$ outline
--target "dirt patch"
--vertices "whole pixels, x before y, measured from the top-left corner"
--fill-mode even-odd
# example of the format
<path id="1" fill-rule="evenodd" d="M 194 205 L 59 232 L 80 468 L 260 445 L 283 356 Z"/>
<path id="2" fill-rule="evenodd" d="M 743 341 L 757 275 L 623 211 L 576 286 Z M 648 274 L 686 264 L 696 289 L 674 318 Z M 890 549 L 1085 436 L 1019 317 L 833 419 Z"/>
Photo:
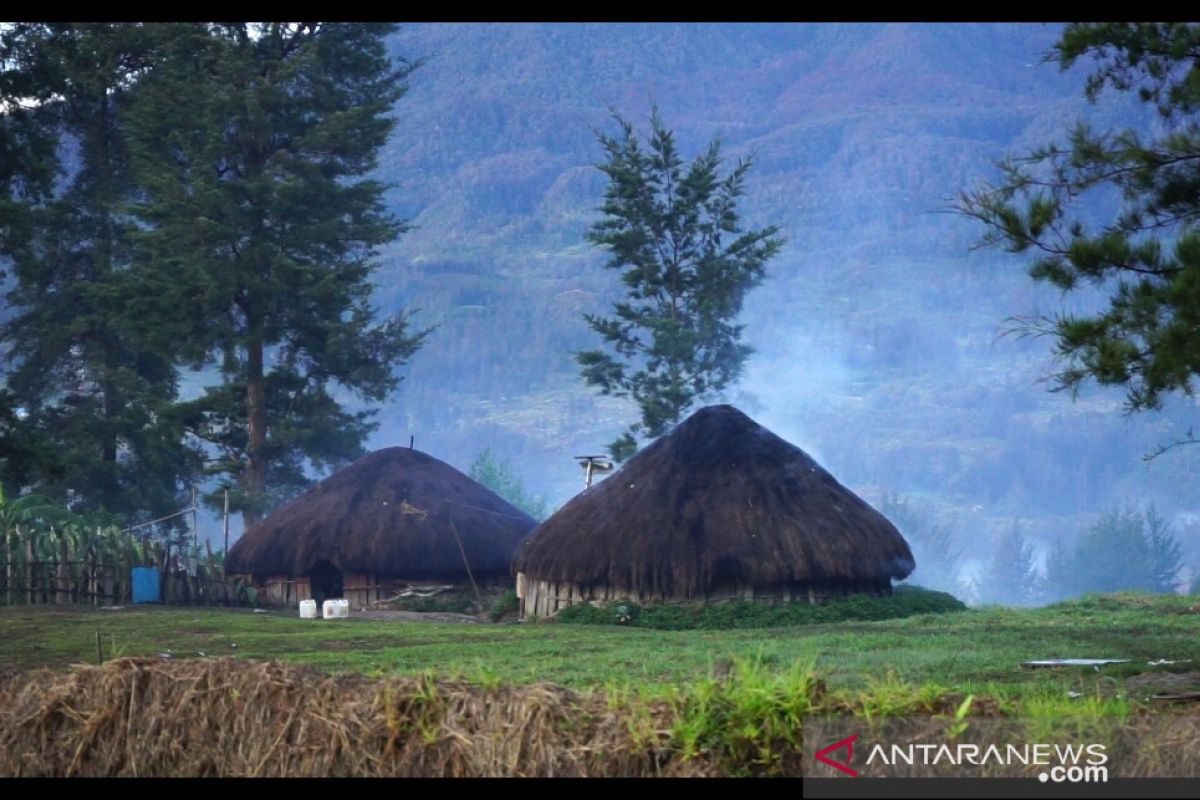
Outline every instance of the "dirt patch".
<path id="1" fill-rule="evenodd" d="M 1142 699 L 1155 695 L 1172 695 L 1193 692 L 1200 692 L 1200 671 L 1177 673 L 1143 673 L 1129 679 L 1127 685 L 1131 698 Z"/>

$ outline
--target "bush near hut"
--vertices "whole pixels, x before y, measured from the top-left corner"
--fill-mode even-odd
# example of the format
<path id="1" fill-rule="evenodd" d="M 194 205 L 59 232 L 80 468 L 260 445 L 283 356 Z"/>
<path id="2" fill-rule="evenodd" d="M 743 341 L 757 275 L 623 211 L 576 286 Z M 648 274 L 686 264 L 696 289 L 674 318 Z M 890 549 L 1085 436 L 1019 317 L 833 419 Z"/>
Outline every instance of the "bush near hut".
<path id="1" fill-rule="evenodd" d="M 515 589 L 510 589 L 495 600 L 488 612 L 488 617 L 491 622 L 498 622 L 507 614 L 515 614 L 519 612 L 519 601 Z"/>
<path id="2" fill-rule="evenodd" d="M 616 602 L 599 605 L 583 603 L 563 609 L 553 619 L 558 622 L 578 624 L 623 625 L 668 630 L 715 629 L 778 627 L 810 624 L 893 619 L 916 615 L 966 611 L 966 605 L 950 594 L 911 586 L 899 586 L 892 597 L 855 595 L 833 598 L 819 605 L 797 602 L 772 605 L 749 601 L 737 601 L 707 604 L 659 604 L 643 606 L 627 602 Z"/>

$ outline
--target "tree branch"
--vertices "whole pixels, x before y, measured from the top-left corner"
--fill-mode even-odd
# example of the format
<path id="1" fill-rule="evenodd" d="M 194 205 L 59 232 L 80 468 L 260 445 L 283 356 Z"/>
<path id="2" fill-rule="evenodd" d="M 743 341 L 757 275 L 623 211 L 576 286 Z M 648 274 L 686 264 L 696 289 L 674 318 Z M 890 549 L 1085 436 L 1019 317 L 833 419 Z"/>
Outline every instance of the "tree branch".
<path id="1" fill-rule="evenodd" d="M 1193 429 L 1190 426 L 1185 437 L 1166 445 L 1159 444 L 1153 452 L 1143 455 L 1142 460 L 1148 463 L 1169 451 L 1177 447 L 1195 444 L 1200 444 L 1200 439 L 1194 433 Z"/>

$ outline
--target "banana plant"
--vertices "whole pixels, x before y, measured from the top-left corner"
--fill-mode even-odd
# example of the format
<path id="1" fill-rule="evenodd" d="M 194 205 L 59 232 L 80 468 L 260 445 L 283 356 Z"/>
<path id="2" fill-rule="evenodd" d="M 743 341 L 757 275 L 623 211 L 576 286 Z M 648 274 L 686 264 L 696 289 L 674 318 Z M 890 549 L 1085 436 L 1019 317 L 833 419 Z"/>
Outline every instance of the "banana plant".
<path id="1" fill-rule="evenodd" d="M 63 524 L 80 519 L 77 515 L 43 496 L 34 494 L 25 495 L 10 501 L 5 501 L 0 491 L 0 536 L 16 531 L 17 527 L 23 525 L 30 529 L 55 524 Z"/>

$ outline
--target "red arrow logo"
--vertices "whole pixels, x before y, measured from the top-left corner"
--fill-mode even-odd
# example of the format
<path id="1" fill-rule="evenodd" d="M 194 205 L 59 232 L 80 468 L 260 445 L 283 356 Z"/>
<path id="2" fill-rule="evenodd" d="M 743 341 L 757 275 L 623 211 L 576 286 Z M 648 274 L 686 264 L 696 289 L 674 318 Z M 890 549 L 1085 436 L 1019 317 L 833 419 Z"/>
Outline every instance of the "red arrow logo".
<path id="1" fill-rule="evenodd" d="M 848 765 L 853 756 L 853 744 L 859 736 L 855 734 L 822 749 L 815 753 L 815 759 L 835 768 L 853 777 L 857 777 L 859 773 Z M 847 750 L 844 762 L 834 760 L 828 757 L 829 753 L 843 748 Z"/>

